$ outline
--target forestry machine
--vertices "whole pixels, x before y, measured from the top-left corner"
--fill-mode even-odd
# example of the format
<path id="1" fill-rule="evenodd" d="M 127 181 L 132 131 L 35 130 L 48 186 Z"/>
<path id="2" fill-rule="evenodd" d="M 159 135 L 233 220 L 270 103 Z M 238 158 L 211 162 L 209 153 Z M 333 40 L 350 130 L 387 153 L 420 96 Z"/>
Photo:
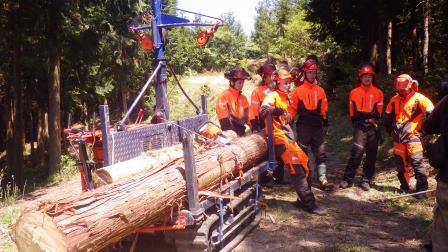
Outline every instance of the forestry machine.
<path id="1" fill-rule="evenodd" d="M 166 41 L 168 37 L 168 29 L 183 26 L 210 26 L 211 30 L 202 32 L 197 37 L 197 46 L 205 45 L 219 26 L 223 26 L 223 20 L 193 12 L 162 5 L 162 0 L 153 0 L 151 8 L 140 15 L 130 23 L 129 30 L 136 35 L 143 49 L 153 51 L 154 59 L 153 72 L 142 88 L 139 94 L 123 118 L 115 125 L 111 126 L 109 116 L 109 109 L 107 105 L 100 105 L 99 112 L 101 123 L 101 129 L 94 128 L 90 131 L 78 131 L 71 129 L 66 129 L 67 139 L 74 148 L 79 157 L 83 186 L 83 190 L 93 190 L 92 171 L 98 165 L 107 166 L 139 156 L 143 152 L 154 149 L 159 149 L 182 143 L 184 155 L 188 207 L 180 211 L 171 225 L 159 227 L 142 227 L 137 231 L 143 233 L 163 232 L 166 240 L 174 241 L 177 251 L 228 251 L 237 245 L 260 221 L 261 210 L 260 206 L 261 188 L 258 182 L 259 175 L 265 172 L 268 166 L 272 166 L 275 162 L 270 152 L 270 162 L 264 162 L 247 170 L 237 178 L 227 183 L 223 190 L 207 196 L 207 198 L 200 200 L 198 196 L 197 175 L 195 169 L 195 159 L 192 141 L 193 135 L 210 138 L 199 134 L 210 125 L 208 118 L 206 100 L 205 96 L 201 97 L 201 108 L 195 105 L 182 88 L 171 66 L 164 57 Z M 169 120 L 169 109 L 167 99 L 167 70 L 169 70 L 181 90 L 195 108 L 197 116 L 173 121 Z M 144 111 L 140 110 L 134 124 L 130 125 L 125 124 L 153 80 L 154 80 L 156 99 L 156 111 L 160 111 L 158 124 L 149 124 L 141 123 Z M 205 23 L 191 22 L 187 19 L 167 14 L 162 12 L 168 10 L 180 11 L 211 19 L 216 22 Z M 227 141 L 222 134 L 216 134 L 215 142 L 226 145 Z M 89 160 L 87 153 L 88 146 L 92 146 L 93 154 L 93 160 Z M 145 35 L 144 30 L 150 30 L 151 37 Z"/>

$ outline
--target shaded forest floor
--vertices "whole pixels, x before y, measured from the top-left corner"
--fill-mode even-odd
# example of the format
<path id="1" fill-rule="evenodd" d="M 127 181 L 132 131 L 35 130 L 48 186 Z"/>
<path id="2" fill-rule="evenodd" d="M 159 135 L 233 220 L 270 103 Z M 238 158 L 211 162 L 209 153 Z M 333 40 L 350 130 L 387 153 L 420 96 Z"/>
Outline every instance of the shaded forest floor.
<path id="1" fill-rule="evenodd" d="M 330 209 L 327 216 L 314 216 L 294 207 L 296 195 L 289 185 L 276 185 L 271 188 L 262 188 L 268 206 L 263 212 L 263 217 L 259 226 L 255 229 L 234 249 L 239 252 L 248 251 L 383 251 L 423 251 L 422 247 L 429 239 L 434 201 L 433 194 L 426 200 L 418 201 L 411 197 L 383 202 L 383 198 L 401 195 L 397 192 L 399 185 L 390 152 L 390 142 L 387 141 L 380 146 L 377 165 L 377 173 L 374 180 L 374 187 L 367 193 L 356 186 L 330 193 L 313 188 L 318 204 Z M 15 247 L 10 237 L 10 224 L 14 222 L 22 210 L 34 206 L 44 200 L 57 200 L 81 193 L 79 176 L 74 176 L 70 180 L 46 186 L 26 195 L 10 206 L 0 209 L 0 251 L 16 251 Z M 350 122 L 346 115 L 345 96 L 330 103 L 330 127 L 326 145 L 329 159 L 327 163 L 329 179 L 337 184 L 343 172 L 351 145 L 351 129 Z M 209 92 L 209 112 L 214 114 L 214 99 L 216 94 L 227 87 L 227 81 L 222 78 L 222 74 L 208 74 L 184 79 L 184 87 L 192 96 L 195 101 L 202 91 Z M 177 98 L 172 100 L 173 117 L 181 116 L 180 110 L 185 108 L 187 115 L 195 112 L 185 105 L 186 100 L 181 95 L 177 96 L 176 91 L 171 91 L 172 96 Z M 247 96 L 256 84 L 250 81 L 245 87 Z M 430 188 L 435 188 L 435 180 L 430 178 Z"/>
<path id="2" fill-rule="evenodd" d="M 234 250 L 239 252 L 248 251 L 423 251 L 422 246 L 429 241 L 430 229 L 434 199 L 433 195 L 422 201 L 418 201 L 412 197 L 383 202 L 383 198 L 399 195 L 396 191 L 399 186 L 394 172 L 386 171 L 381 171 L 376 177 L 373 188 L 367 193 L 357 186 L 331 193 L 324 192 L 318 189 L 313 189 L 319 205 L 328 208 L 329 214 L 323 217 L 309 214 L 295 207 L 294 203 L 297 197 L 291 187 L 283 185 L 263 190 L 268 206 L 264 213 L 260 225 Z M 345 167 L 339 160 L 331 158 L 328 163 L 329 169 L 329 178 L 337 183 Z M 432 189 L 435 182 L 432 178 L 430 182 Z"/>

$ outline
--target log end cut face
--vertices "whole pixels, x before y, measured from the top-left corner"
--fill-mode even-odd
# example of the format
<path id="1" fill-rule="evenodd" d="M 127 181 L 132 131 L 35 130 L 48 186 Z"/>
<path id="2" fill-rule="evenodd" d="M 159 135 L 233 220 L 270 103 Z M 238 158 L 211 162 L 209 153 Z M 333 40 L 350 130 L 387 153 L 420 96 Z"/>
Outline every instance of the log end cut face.
<path id="1" fill-rule="evenodd" d="M 29 252 L 42 251 L 52 252 L 67 251 L 67 247 L 64 235 L 61 232 L 51 218 L 46 214 L 39 212 L 26 212 L 21 215 L 14 230 L 15 236 L 16 244 L 19 251 L 25 251 Z"/>

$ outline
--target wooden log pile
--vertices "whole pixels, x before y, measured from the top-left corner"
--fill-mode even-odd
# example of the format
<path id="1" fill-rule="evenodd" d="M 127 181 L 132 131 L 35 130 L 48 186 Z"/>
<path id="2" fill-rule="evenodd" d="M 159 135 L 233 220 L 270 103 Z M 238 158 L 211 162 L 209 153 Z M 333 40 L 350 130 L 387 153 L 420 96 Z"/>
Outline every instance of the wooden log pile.
<path id="1" fill-rule="evenodd" d="M 56 202 L 42 202 L 37 209 L 31 209 L 22 213 L 17 222 L 14 229 L 15 240 L 19 251 L 96 251 L 131 234 L 139 227 L 145 225 L 160 225 L 169 222 L 172 209 L 176 210 L 186 199 L 185 174 L 183 162 L 179 162 L 153 173 L 135 176 L 130 179 L 113 183 L 75 197 Z M 231 144 L 224 147 L 218 146 L 195 153 L 199 190 L 214 190 L 229 177 L 235 175 L 236 159 L 242 164 L 244 169 L 250 168 L 266 159 L 267 153 L 267 144 L 263 135 L 254 134 L 249 136 L 235 139 Z"/>

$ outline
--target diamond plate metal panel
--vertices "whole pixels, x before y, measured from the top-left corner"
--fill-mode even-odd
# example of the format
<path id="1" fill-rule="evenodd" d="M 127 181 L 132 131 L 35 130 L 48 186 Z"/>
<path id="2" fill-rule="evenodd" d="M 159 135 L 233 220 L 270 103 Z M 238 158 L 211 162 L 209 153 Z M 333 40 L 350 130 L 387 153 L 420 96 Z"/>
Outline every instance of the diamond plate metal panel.
<path id="1" fill-rule="evenodd" d="M 143 152 L 153 149 L 158 149 L 171 146 L 180 143 L 180 128 L 175 125 L 176 124 L 196 132 L 199 126 L 208 120 L 208 115 L 200 115 L 195 117 L 179 120 L 179 121 L 156 124 L 140 125 L 134 128 L 130 128 L 125 131 L 115 132 L 110 132 L 107 137 L 107 148 L 102 148 L 108 151 L 110 159 L 109 165 L 131 159 L 138 156 Z"/>

